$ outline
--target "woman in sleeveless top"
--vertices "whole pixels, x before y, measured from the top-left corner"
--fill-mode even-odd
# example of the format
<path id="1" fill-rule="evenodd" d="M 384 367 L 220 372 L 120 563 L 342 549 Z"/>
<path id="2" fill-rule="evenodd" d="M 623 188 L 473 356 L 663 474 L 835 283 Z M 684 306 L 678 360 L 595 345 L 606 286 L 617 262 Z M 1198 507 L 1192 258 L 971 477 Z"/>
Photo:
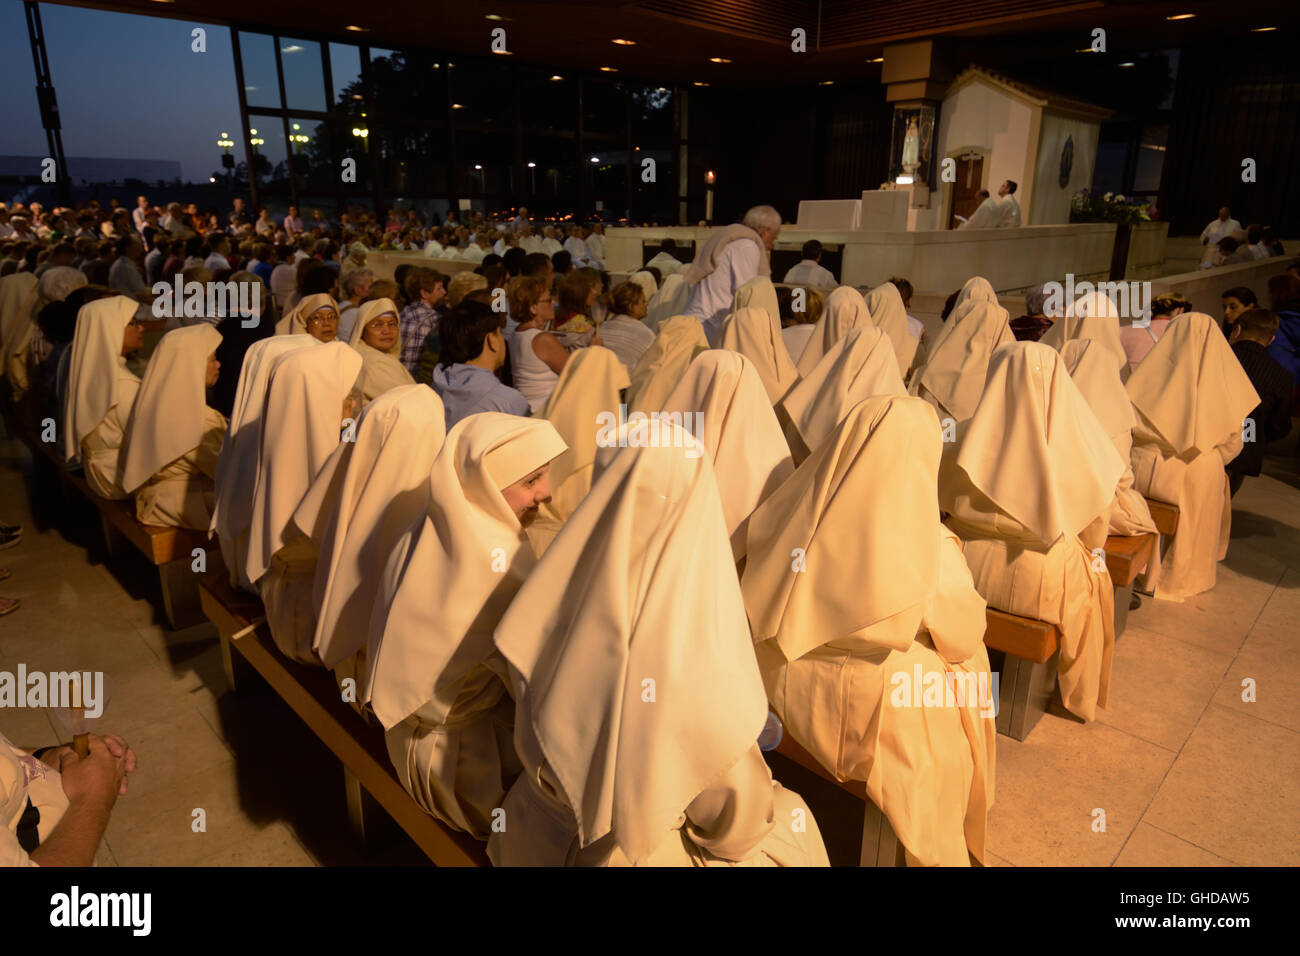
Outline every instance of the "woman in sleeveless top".
<path id="1" fill-rule="evenodd" d="M 519 323 L 509 345 L 514 385 L 527 399 L 534 414 L 545 405 L 556 384 L 569 356 L 557 338 L 546 329 L 554 317 L 554 305 L 551 292 L 540 280 L 526 276 L 512 283 L 509 298 L 511 315 Z"/>

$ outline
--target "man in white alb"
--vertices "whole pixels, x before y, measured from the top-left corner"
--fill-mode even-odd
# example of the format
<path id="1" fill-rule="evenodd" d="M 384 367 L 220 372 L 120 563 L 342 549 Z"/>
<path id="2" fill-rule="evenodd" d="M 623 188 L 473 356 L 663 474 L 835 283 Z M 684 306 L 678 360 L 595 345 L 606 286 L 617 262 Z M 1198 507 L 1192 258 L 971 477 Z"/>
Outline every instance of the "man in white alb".
<path id="1" fill-rule="evenodd" d="M 584 239 L 593 259 L 603 263 L 605 258 L 605 247 L 604 224 L 597 222 L 590 227 L 590 234 Z"/>
<path id="2" fill-rule="evenodd" d="M 999 200 L 998 206 L 999 216 L 997 224 L 997 228 L 1016 228 L 1021 226 L 1021 209 L 1014 195 L 1018 187 L 1017 183 L 1007 179 L 999 188 L 998 192 Z"/>
<path id="3" fill-rule="evenodd" d="M 1000 214 L 1000 208 L 997 200 L 992 198 L 987 190 L 980 189 L 976 196 L 982 201 L 968 221 L 959 224 L 958 228 L 973 229 L 993 228 L 997 226 Z"/>
<path id="4" fill-rule="evenodd" d="M 810 286 L 826 291 L 834 290 L 838 284 L 833 274 L 819 264 L 823 249 L 821 243 L 815 239 L 809 239 L 802 247 L 802 260 L 787 271 L 783 282 L 787 284 Z"/>
<path id="5" fill-rule="evenodd" d="M 1200 237 L 1203 245 L 1215 245 L 1223 238 L 1233 236 L 1243 228 L 1238 221 L 1231 217 L 1229 206 L 1220 208 L 1217 218 L 1209 223 L 1202 232 Z"/>
<path id="6" fill-rule="evenodd" d="M 555 226 L 548 225 L 543 228 L 543 237 L 540 251 L 549 256 L 553 256 L 557 252 L 562 251 L 564 247 L 556 237 Z"/>
<path id="7" fill-rule="evenodd" d="M 751 208 L 740 223 L 715 230 L 698 251 L 694 260 L 683 274 L 690 290 L 683 313 L 700 318 L 710 347 L 718 347 L 722 322 L 731 309 L 736 290 L 743 284 L 760 275 L 770 275 L 769 255 L 781 229 L 781 216 L 774 207 L 763 205 Z"/>
<path id="8" fill-rule="evenodd" d="M 666 238 L 661 241 L 659 252 L 646 263 L 646 268 L 656 268 L 663 279 L 682 270 L 684 266 L 682 262 L 676 258 L 677 250 L 677 245 L 674 239 Z"/>

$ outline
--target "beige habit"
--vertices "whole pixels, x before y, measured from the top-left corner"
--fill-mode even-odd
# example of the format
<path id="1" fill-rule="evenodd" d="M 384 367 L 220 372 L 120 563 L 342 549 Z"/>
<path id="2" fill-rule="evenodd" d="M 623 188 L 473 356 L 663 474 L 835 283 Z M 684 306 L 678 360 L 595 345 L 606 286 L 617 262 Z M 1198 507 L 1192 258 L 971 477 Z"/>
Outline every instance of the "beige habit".
<path id="1" fill-rule="evenodd" d="M 976 592 L 955 538 L 941 525 L 934 492 L 942 439 L 933 409 L 913 397 L 879 396 L 857 404 L 832 434 L 751 519 L 742 590 L 769 699 L 790 734 L 840 780 L 864 780 L 870 798 L 889 820 L 913 865 L 967 866 L 970 854 L 983 861 L 986 817 L 993 798 L 995 699 L 984 645 L 985 603 Z"/>
<path id="2" fill-rule="evenodd" d="M 1064 706 L 1084 720 L 1093 720 L 1097 706 L 1105 707 L 1114 641 L 1113 592 L 1102 552 L 1110 512 L 1124 467 L 1113 443 L 1071 379 L 1058 353 L 1039 342 L 1015 342 L 996 351 L 990 364 L 987 387 L 971 419 L 958 429 L 958 442 L 946 449 L 939 481 L 939 506 L 949 513 L 948 524 L 963 541 L 963 551 L 979 593 L 996 609 L 1056 624 L 1061 630 L 1059 685 Z"/>
<path id="3" fill-rule="evenodd" d="M 219 455 L 227 429 L 226 418 L 206 404 L 207 360 L 223 340 L 215 326 L 205 323 L 171 330 L 160 339 L 150 358 L 129 420 L 122 453 L 122 488 L 135 495 L 136 517 L 143 524 L 207 530 L 211 523 L 215 499 L 214 480 Z"/>
<path id="4" fill-rule="evenodd" d="M 691 316 L 678 315 L 664 322 L 659 329 L 655 340 L 643 355 L 631 373 L 626 404 L 630 410 L 651 413 L 659 411 L 668 395 L 676 386 L 694 357 L 709 347 L 700 320 Z"/>
<path id="5" fill-rule="evenodd" d="M 909 329 L 906 309 L 896 286 L 891 282 L 885 282 L 871 290 L 865 298 L 867 308 L 873 322 L 887 337 L 894 351 L 898 363 L 900 376 L 905 378 L 912 366 L 920 340 L 913 336 Z"/>
<path id="6" fill-rule="evenodd" d="M 1212 317 L 1199 312 L 1177 316 L 1129 379 L 1126 389 L 1139 417 L 1133 432 L 1132 468 L 1137 490 L 1149 498 L 1178 505 L 1180 518 L 1172 543 L 1164 555 L 1155 597 L 1178 602 L 1214 587 L 1218 562 L 1226 556 L 1231 524 L 1230 492 L 1224 465 L 1238 455 L 1243 445 L 1244 421 L 1261 400 Z"/>
<path id="7" fill-rule="evenodd" d="M 1015 342 L 1007 310 L 976 295 L 963 305 L 956 306 L 930 349 L 926 364 L 914 373 L 908 393 L 922 398 L 935 407 L 942 425 L 947 417 L 960 424 L 971 417 L 984 389 L 990 359 L 996 348 Z M 978 292 L 979 288 L 974 279 L 966 284 Z"/>
<path id="8" fill-rule="evenodd" d="M 363 358 L 363 400 L 368 403 L 392 388 L 415 384 L 414 380 L 400 360 L 402 345 L 400 331 L 394 345 L 384 353 L 362 341 L 362 334 L 367 324 L 382 316 L 391 314 L 394 319 L 398 319 L 398 309 L 390 299 L 382 298 L 361 304 L 350 343 Z"/>
<path id="9" fill-rule="evenodd" d="M 128 369 L 122 350 L 126 327 L 133 319 L 138 303 L 124 296 L 114 296 L 89 303 L 79 310 L 69 367 L 62 439 L 63 456 L 69 460 L 80 459 L 90 488 L 103 498 L 122 499 L 128 495 L 121 485 L 120 452 L 131 410 L 141 381 Z"/>
<path id="10" fill-rule="evenodd" d="M 494 643 L 506 659 L 516 700 L 515 743 L 524 769 L 504 800 L 506 827 L 490 836 L 489 854 L 497 865 L 592 866 L 827 865 L 827 856 L 814 820 L 801 799 L 773 781 L 756 742 L 768 712 L 753 653 L 712 467 L 706 458 L 687 458 L 678 446 L 632 447 L 646 443 L 628 434 L 627 446 L 611 453 L 587 496 L 516 597 L 497 629 Z M 649 432 L 651 423 L 638 421 L 622 430 Z"/>
<path id="11" fill-rule="evenodd" d="M 798 374 L 786 348 L 777 314 L 763 308 L 751 306 L 739 307 L 723 321 L 721 347 L 741 354 L 751 362 L 762 383 L 770 404 L 778 402 L 798 379 Z M 770 288 L 771 282 L 764 277 L 762 281 Z"/>
<path id="12" fill-rule="evenodd" d="M 796 364 L 798 373 L 801 377 L 809 375 L 818 362 L 849 330 L 873 325 L 865 300 L 859 291 L 849 286 L 840 286 L 832 291 L 827 297 L 825 309 L 815 325 L 807 343 Z"/>
<path id="13" fill-rule="evenodd" d="M 389 755 L 404 786 L 427 811 L 448 824 L 485 840 L 494 812 L 520 769 L 511 738 L 514 709 L 505 681 L 505 663 L 492 645 L 492 632 L 536 560 L 518 520 L 500 492 L 565 451 L 565 444 L 549 421 L 489 412 L 469 416 L 452 427 L 432 468 L 428 510 L 391 553 L 381 579 L 379 598 L 371 621 L 367 651 L 369 700 L 385 731 Z"/>

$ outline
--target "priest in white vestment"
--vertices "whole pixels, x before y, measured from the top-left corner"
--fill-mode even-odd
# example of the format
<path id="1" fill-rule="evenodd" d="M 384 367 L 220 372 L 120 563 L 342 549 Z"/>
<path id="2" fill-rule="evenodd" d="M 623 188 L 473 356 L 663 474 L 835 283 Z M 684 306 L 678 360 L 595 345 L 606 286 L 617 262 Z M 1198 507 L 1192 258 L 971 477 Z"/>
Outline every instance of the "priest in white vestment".
<path id="1" fill-rule="evenodd" d="M 736 291 L 742 285 L 759 275 L 770 276 L 770 252 L 780 232 L 781 226 L 780 214 L 771 206 L 757 206 L 750 209 L 741 222 L 714 231 L 698 251 L 694 261 L 685 271 L 684 277 L 690 289 L 684 312 L 700 319 L 710 346 L 716 346 L 720 339 L 722 321 L 731 308 Z"/>

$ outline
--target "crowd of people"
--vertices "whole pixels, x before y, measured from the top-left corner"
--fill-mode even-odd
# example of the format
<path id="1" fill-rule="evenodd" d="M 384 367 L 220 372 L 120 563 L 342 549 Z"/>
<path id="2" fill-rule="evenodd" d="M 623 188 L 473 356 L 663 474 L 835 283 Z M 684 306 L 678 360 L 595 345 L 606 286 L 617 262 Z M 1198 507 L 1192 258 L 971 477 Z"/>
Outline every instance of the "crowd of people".
<path id="1" fill-rule="evenodd" d="M 353 211 L 322 227 L 235 210 L 224 220 L 151 209 L 143 196 L 136 212 L 26 210 L 20 237 L 6 240 L 0 299 L 7 398 L 35 435 L 51 422 L 62 457 L 103 498 L 133 499 L 139 521 L 214 532 L 232 585 L 260 595 L 274 644 L 296 662 L 332 669 L 346 700 L 383 727 L 392 764 L 411 797 L 443 823 L 481 838 L 496 864 L 826 865 L 826 849 L 808 806 L 772 778 L 759 743 L 770 717 L 839 779 L 862 781 L 915 865 L 982 863 L 995 764 L 994 706 L 984 632 L 987 606 L 1049 622 L 1061 629 L 1059 688 L 1064 707 L 1085 722 L 1106 706 L 1114 640 L 1113 589 L 1093 557 L 1109 535 L 1155 532 L 1145 498 L 1176 503 L 1182 516 L 1170 548 L 1144 578 L 1156 598 L 1178 601 L 1210 589 L 1227 546 L 1234 475 L 1258 474 L 1263 443 L 1290 430 L 1295 367 L 1273 359 L 1279 314 L 1300 322 L 1300 277 L 1280 276 L 1270 312 L 1240 288 L 1225 293 L 1223 322 L 1184 305 L 1166 313 L 1141 356 L 1125 343 L 1115 303 L 1093 291 L 1054 315 L 1014 323 L 989 282 L 977 275 L 955 292 L 933 339 L 908 311 L 913 289 L 901 276 L 865 290 L 834 282 L 814 241 L 778 290 L 769 263 L 782 218 L 767 205 L 712 233 L 684 263 L 671 239 L 637 272 L 610 286 L 599 225 L 534 229 L 524 209 L 502 227 L 483 221 L 426 228 L 392 212 L 385 224 Z M 177 274 L 202 285 L 225 280 L 252 292 L 232 314 L 156 317 L 151 282 Z M 418 251 L 388 279 L 365 266 L 373 249 Z M 920 686 L 899 698 L 915 673 L 964 690 L 936 704 Z M 163 332 L 142 369 L 135 361 L 148 328 Z M 459 259 L 474 267 L 445 273 L 424 262 Z M 134 756 L 114 741 L 120 776 Z M 1243 420 L 1258 426 L 1244 448 Z"/>

